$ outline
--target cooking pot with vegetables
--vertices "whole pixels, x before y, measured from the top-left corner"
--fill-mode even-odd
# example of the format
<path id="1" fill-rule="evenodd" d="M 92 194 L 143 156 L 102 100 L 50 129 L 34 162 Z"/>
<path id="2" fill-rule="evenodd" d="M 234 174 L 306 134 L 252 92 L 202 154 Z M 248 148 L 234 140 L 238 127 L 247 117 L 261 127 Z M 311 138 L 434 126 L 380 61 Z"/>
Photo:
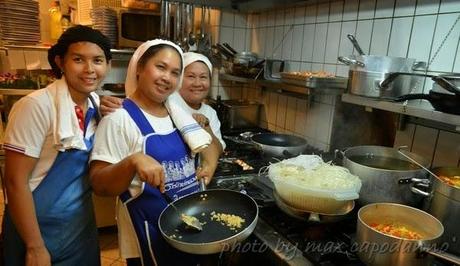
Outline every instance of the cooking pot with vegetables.
<path id="1" fill-rule="evenodd" d="M 432 169 L 432 171 L 437 177 L 433 177 L 432 180 L 431 192 L 427 192 L 417 189 L 415 192 L 427 197 L 425 210 L 441 221 L 445 228 L 445 232 L 441 240 L 449 244 L 448 250 L 453 253 L 460 255 L 460 239 L 457 238 L 460 236 L 460 227 L 458 224 L 460 217 L 460 168 L 456 167 L 440 167 Z"/>
<path id="2" fill-rule="evenodd" d="M 354 248 L 357 252 L 360 259 L 367 265 L 432 265 L 432 255 L 452 263 L 459 264 L 460 258 L 443 252 L 447 245 L 442 243 L 440 239 L 444 232 L 443 225 L 433 216 L 425 212 L 415 208 L 403 205 L 391 203 L 377 203 L 364 206 L 358 212 L 357 230 L 356 241 Z"/>
<path id="3" fill-rule="evenodd" d="M 355 146 L 340 152 L 336 152 L 336 155 L 341 154 L 343 158 L 343 166 L 347 168 L 353 174 L 358 176 L 362 182 L 362 187 L 360 191 L 358 202 L 363 205 L 380 202 L 389 202 L 405 204 L 414 206 L 420 203 L 423 197 L 412 192 L 412 187 L 420 187 L 424 188 L 428 187 L 429 181 L 424 170 L 400 154 L 397 149 L 380 146 Z M 426 161 L 420 156 L 415 154 L 405 152 L 412 158 L 419 162 L 423 165 L 427 165 Z"/>

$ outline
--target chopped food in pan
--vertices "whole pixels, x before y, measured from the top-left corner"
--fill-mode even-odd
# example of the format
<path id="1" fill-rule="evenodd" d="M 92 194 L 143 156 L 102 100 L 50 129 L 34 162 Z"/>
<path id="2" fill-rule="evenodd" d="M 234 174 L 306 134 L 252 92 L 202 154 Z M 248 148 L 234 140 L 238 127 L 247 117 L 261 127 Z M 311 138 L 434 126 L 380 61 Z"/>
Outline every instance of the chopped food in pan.
<path id="1" fill-rule="evenodd" d="M 373 223 L 369 224 L 369 226 L 378 231 L 384 234 L 396 237 L 412 240 L 417 240 L 422 239 L 422 235 L 413 230 L 410 230 L 407 226 L 396 223 Z"/>
<path id="2" fill-rule="evenodd" d="M 460 188 L 460 176 L 452 176 L 448 177 L 448 176 L 439 175 L 438 177 L 444 182 L 448 184 L 449 185 L 453 186 L 457 188 Z"/>
<path id="3" fill-rule="evenodd" d="M 245 219 L 244 219 L 239 216 L 231 214 L 220 213 L 216 213 L 215 211 L 211 212 L 211 220 L 213 221 L 217 221 L 235 231 L 241 228 L 243 223 L 245 222 Z"/>
<path id="4" fill-rule="evenodd" d="M 201 223 L 200 222 L 196 217 L 188 215 L 182 213 L 181 216 L 182 221 L 183 221 L 188 225 L 197 223 Z"/>

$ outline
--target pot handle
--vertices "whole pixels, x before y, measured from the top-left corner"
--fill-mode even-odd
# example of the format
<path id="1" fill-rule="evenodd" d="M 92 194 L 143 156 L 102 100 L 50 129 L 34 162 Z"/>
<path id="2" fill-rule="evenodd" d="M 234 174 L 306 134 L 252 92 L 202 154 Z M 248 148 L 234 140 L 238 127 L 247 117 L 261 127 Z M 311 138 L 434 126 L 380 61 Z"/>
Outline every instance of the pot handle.
<path id="1" fill-rule="evenodd" d="M 409 94 L 400 96 L 392 100 L 395 102 L 403 102 L 407 100 L 421 99 L 430 100 L 431 100 L 431 97 L 427 94 L 422 94 L 419 93 L 415 94 Z"/>
<path id="2" fill-rule="evenodd" d="M 427 253 L 435 257 L 454 264 L 459 265 L 460 265 L 460 257 L 441 251 L 427 247 L 420 247 L 419 253 Z"/>
<path id="3" fill-rule="evenodd" d="M 361 67 L 365 67 L 365 64 L 362 62 L 355 59 L 352 59 L 344 56 L 340 56 L 336 59 L 342 63 L 346 64 L 347 65 L 355 65 Z"/>
<path id="4" fill-rule="evenodd" d="M 433 78 L 436 76 L 425 74 L 417 73 L 399 72 L 392 72 L 388 74 L 388 75 L 384 80 L 379 83 L 379 87 L 382 89 L 387 88 L 390 83 L 394 81 L 397 77 L 401 75 L 409 76 L 413 76 L 426 77 Z"/>
<path id="5" fill-rule="evenodd" d="M 345 152 L 342 150 L 336 149 L 334 152 L 334 159 L 341 159 L 343 160 L 345 157 Z M 341 157 L 342 156 L 343 157 L 339 158 L 339 155 L 338 157 L 339 153 Z"/>
<path id="6" fill-rule="evenodd" d="M 422 61 L 415 61 L 417 62 L 413 62 L 415 63 L 413 64 L 411 69 L 414 71 L 421 70 L 426 70 L 427 64 L 426 62 Z"/>
<path id="7" fill-rule="evenodd" d="M 433 195 L 429 192 L 424 191 L 416 187 L 415 188 L 416 184 L 411 184 L 410 187 L 410 189 L 412 193 L 426 197 L 429 197 Z"/>

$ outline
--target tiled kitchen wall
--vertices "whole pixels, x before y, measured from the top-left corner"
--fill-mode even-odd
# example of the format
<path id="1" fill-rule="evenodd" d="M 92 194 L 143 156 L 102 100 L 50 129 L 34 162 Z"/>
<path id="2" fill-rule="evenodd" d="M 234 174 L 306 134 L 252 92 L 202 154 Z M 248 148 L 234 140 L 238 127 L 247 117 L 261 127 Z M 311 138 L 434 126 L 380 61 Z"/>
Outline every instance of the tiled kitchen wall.
<path id="1" fill-rule="evenodd" d="M 248 15 L 237 13 L 221 12 L 219 42 L 228 42 L 238 50 L 251 50 L 256 52 L 262 57 L 287 60 L 289 71 L 307 70 L 324 70 L 342 76 L 348 76 L 348 67 L 337 62 L 337 56 L 355 54 L 354 48 L 345 35 L 354 34 L 366 54 L 394 56 L 414 58 L 419 61 L 430 61 L 449 30 L 460 14 L 460 1 L 454 0 L 347 0 L 343 1 L 310 1 L 304 5 L 290 8 L 270 10 Z M 251 95 L 265 104 L 265 114 L 262 122 L 275 131 L 295 134 L 306 137 L 310 143 L 325 150 L 329 149 L 332 124 L 334 120 L 333 113 L 336 97 L 326 95 L 313 98 L 311 102 L 274 93 L 263 92 L 256 88 L 241 88 L 241 84 L 222 82 L 216 82 L 212 93 L 213 97 L 219 94 L 224 98 L 243 98 L 247 95 Z M 411 149 L 432 160 L 435 165 L 448 164 L 457 166 L 460 156 L 460 134 L 409 124 L 404 131 L 398 131 L 394 145 L 410 144 Z M 460 58 L 459 47 L 460 23 L 458 23 L 429 67 L 429 72 L 460 72 Z M 431 87 L 431 81 L 427 82 L 417 90 L 427 92 Z"/>

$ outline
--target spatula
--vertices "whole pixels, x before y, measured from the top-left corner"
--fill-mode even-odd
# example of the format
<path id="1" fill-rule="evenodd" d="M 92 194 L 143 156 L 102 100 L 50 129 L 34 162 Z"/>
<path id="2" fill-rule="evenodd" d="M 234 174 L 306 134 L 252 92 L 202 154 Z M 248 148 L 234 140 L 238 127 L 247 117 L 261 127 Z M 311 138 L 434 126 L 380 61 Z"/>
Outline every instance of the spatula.
<path id="1" fill-rule="evenodd" d="M 190 215 L 186 215 L 185 213 L 181 213 L 178 209 L 174 204 L 173 201 L 167 193 L 162 193 L 162 194 L 166 201 L 168 203 L 172 206 L 175 211 L 179 216 L 182 222 L 184 222 L 188 227 L 196 230 L 201 231 L 203 230 L 202 226 L 199 220 L 195 217 Z"/>

